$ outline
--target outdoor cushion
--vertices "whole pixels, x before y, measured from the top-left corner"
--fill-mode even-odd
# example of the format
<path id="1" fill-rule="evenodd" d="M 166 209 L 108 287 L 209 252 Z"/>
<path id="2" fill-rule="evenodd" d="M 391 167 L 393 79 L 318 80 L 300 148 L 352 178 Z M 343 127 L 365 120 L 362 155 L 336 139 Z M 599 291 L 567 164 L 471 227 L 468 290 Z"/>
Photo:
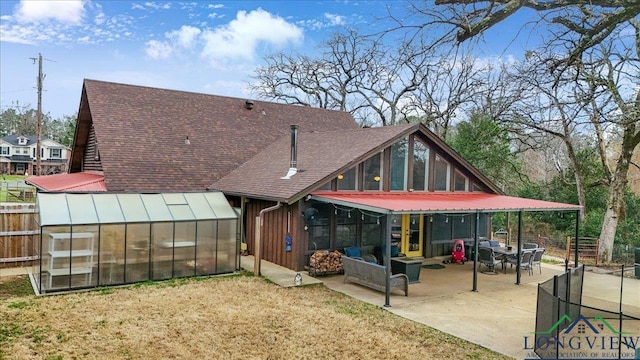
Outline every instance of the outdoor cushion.
<path id="1" fill-rule="evenodd" d="M 345 248 L 345 252 L 346 256 L 351 257 L 361 257 L 361 251 L 359 247 L 347 247 L 349 248 Z"/>
<path id="2" fill-rule="evenodd" d="M 489 242 L 489 246 L 492 247 L 499 247 L 500 245 L 499 241 L 495 240 L 490 240 Z"/>
<path id="3" fill-rule="evenodd" d="M 479 243 L 479 247 L 490 247 L 490 242 L 488 241 L 480 241 Z"/>

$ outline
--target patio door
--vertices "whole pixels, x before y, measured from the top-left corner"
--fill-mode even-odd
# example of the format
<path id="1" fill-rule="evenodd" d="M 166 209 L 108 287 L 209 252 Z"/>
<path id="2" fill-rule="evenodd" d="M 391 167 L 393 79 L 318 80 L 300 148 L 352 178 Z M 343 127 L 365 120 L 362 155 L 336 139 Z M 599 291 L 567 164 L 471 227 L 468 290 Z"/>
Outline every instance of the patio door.
<path id="1" fill-rule="evenodd" d="M 402 214 L 402 228 L 401 251 L 403 253 L 410 257 L 423 256 L 423 226 L 424 226 L 422 214 Z"/>

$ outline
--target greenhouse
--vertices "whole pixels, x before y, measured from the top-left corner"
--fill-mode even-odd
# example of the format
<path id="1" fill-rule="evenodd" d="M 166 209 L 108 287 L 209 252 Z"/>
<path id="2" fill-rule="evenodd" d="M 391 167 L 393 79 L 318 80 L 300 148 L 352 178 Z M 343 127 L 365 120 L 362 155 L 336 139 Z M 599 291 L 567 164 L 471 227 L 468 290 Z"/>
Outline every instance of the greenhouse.
<path id="1" fill-rule="evenodd" d="M 33 241 L 37 259 L 30 277 L 38 294 L 126 284 L 150 280 L 162 280 L 174 278 L 231 273 L 237 269 L 239 264 L 238 212 L 230 206 L 223 194 L 219 192 L 197 193 L 127 194 L 105 194 L 37 193 L 40 235 Z"/>

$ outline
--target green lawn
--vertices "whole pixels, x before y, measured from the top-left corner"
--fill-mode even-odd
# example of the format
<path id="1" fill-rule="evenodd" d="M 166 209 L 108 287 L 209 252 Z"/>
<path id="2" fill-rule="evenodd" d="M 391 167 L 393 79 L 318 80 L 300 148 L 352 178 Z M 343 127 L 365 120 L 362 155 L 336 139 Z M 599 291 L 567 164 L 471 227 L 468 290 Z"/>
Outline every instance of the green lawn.
<path id="1" fill-rule="evenodd" d="M 0 181 L 13 182 L 21 181 L 25 179 L 26 177 L 22 175 L 11 175 L 3 174 L 1 175 L 0 176 Z"/>

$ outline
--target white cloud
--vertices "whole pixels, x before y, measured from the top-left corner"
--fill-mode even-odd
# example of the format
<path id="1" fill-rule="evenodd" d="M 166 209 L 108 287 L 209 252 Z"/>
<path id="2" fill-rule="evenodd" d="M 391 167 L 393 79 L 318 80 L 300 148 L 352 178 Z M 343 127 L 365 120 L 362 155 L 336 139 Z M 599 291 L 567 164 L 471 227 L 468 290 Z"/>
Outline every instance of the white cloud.
<path id="1" fill-rule="evenodd" d="M 329 20 L 330 24 L 330 26 L 341 26 L 345 24 L 345 19 L 343 16 L 337 15 L 336 14 L 324 13 L 324 17 Z"/>
<path id="2" fill-rule="evenodd" d="M 213 30 L 207 30 L 201 35 L 206 43 L 202 55 L 212 60 L 229 59 L 237 58 L 252 59 L 257 46 L 262 43 L 282 47 L 289 43 L 297 43 L 303 40 L 303 32 L 299 27 L 286 21 L 282 18 L 271 14 L 261 9 L 257 9 L 248 13 L 244 11 L 239 11 L 235 19 L 225 26 L 221 26 Z"/>
<path id="3" fill-rule="evenodd" d="M 217 9 L 224 8 L 224 5 L 222 4 L 210 4 L 206 7 L 209 9 Z"/>
<path id="4" fill-rule="evenodd" d="M 201 32 L 201 30 L 195 27 L 183 25 L 180 30 L 175 30 L 165 35 L 175 43 L 185 48 L 191 48 L 196 40 L 198 36 Z"/>
<path id="5" fill-rule="evenodd" d="M 169 44 L 155 40 L 150 40 L 145 44 L 146 46 L 145 53 L 150 57 L 156 59 L 168 58 L 173 52 L 172 48 Z"/>
<path id="6" fill-rule="evenodd" d="M 17 21 L 23 23 L 39 22 L 49 20 L 55 20 L 66 24 L 77 25 L 81 23 L 85 14 L 84 0 L 69 0 L 61 1 L 53 0 L 47 1 L 21 0 L 16 7 L 15 16 Z"/>

